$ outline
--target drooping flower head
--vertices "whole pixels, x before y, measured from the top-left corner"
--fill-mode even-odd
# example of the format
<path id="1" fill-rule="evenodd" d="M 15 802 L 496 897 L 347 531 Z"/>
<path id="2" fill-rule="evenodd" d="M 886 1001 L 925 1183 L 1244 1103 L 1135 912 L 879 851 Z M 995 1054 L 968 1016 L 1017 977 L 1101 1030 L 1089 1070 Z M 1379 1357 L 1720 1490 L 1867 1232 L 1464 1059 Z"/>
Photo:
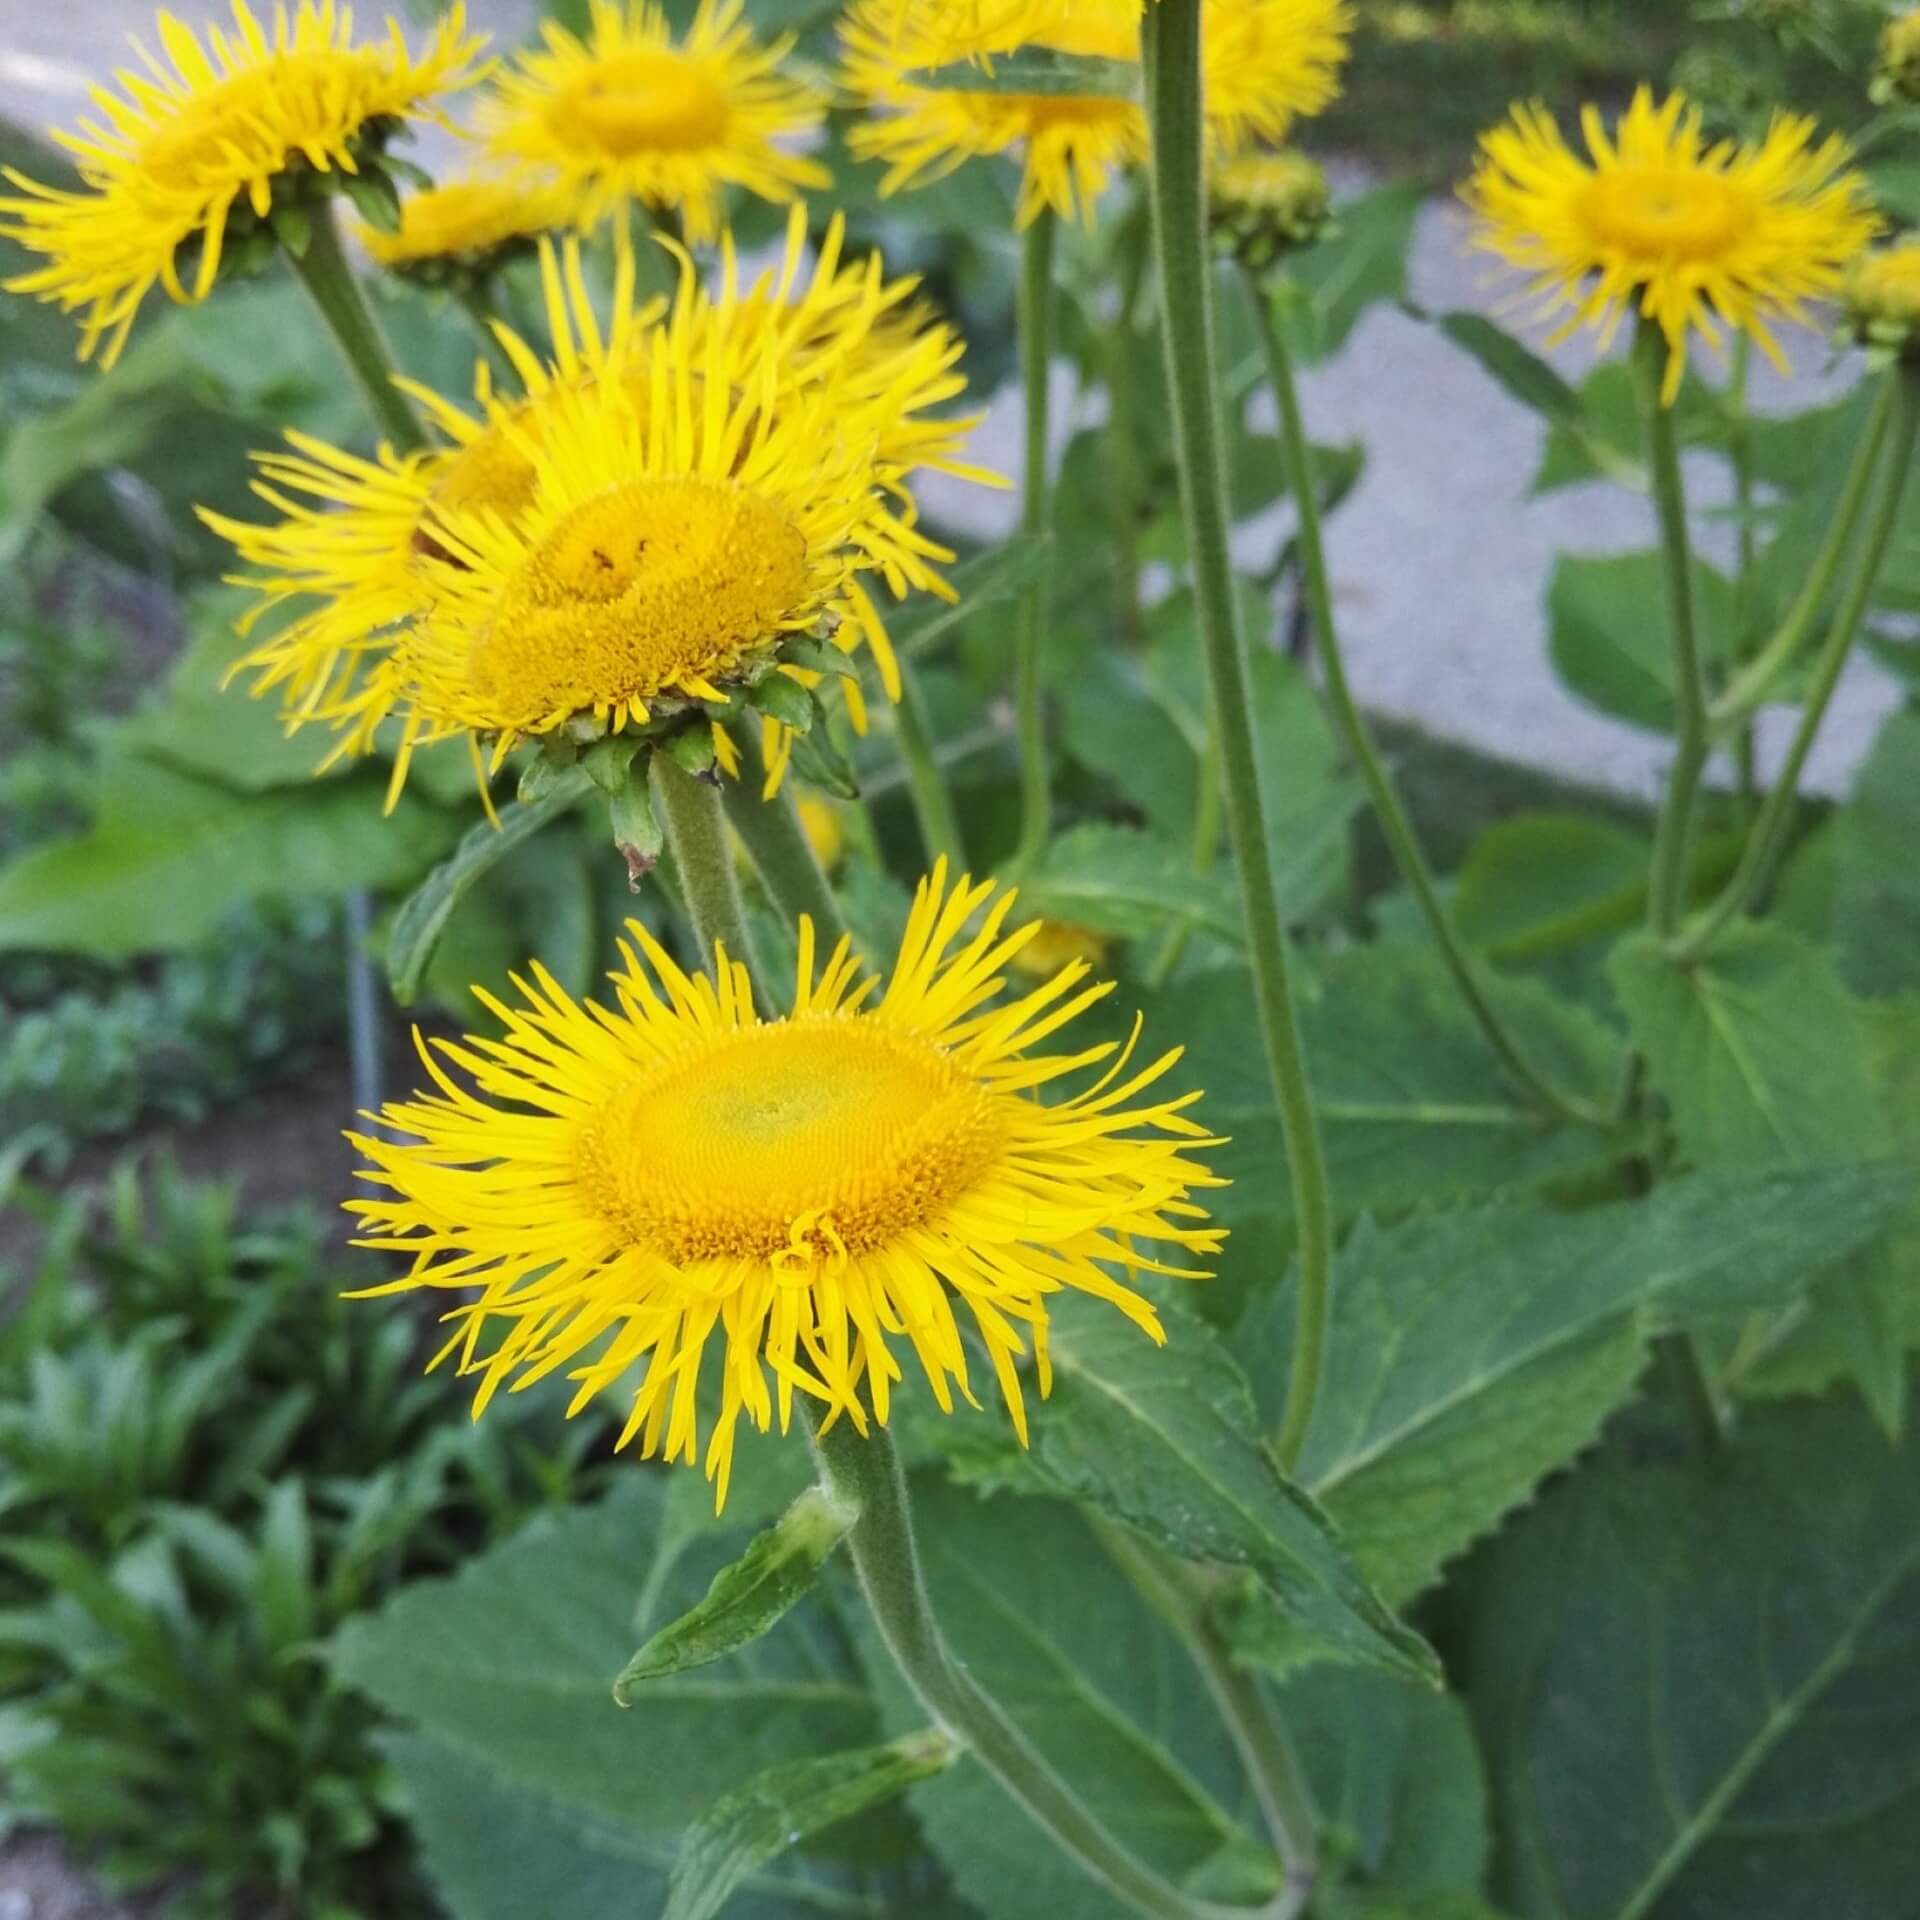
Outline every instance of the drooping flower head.
<path id="1" fill-rule="evenodd" d="M 575 1411 L 637 1369 L 639 1382 L 621 1441 L 689 1463 L 702 1456 L 699 1363 L 718 1344 L 720 1387 L 703 1461 L 723 1503 L 738 1419 L 787 1426 L 796 1390 L 857 1426 L 887 1421 L 903 1343 L 911 1345 L 942 1410 L 973 1391 L 960 1320 L 971 1320 L 1023 1442 L 1027 1426 L 1019 1360 L 1030 1353 L 1037 1390 L 1048 1392 L 1048 1297 L 1069 1288 L 1110 1302 L 1156 1341 L 1163 1337 L 1153 1306 L 1114 1271 L 1182 1274 L 1222 1241 L 1190 1195 L 1221 1183 L 1190 1155 L 1216 1144 L 1186 1111 L 1199 1096 L 1148 1094 L 1178 1061 L 1177 1051 L 1130 1072 L 1134 1040 L 1053 1054 L 1044 1043 L 1109 991 L 1075 961 L 1023 996 L 1000 1002 L 1004 971 L 1032 929 L 1006 930 L 1014 896 L 963 880 L 949 890 L 943 865 L 920 887 L 888 982 L 866 975 L 844 941 L 818 969 L 811 925 L 803 921 L 793 1011 L 769 1020 L 756 1011 L 745 969 L 721 957 L 714 977 L 686 975 L 637 922 L 610 1008 L 576 1003 L 537 965 L 513 1007 L 483 995 L 504 1035 L 421 1049 L 438 1091 L 385 1109 L 386 1137 L 355 1137 L 379 1196 L 353 1202 L 366 1246 L 411 1256 L 410 1271 L 377 1293 L 428 1287 L 478 1293 L 450 1313 L 460 1370 L 479 1376 L 478 1408 L 498 1389 L 568 1369 Z M 1105 1064 L 1089 1086 L 1046 1106 L 1034 1090 Z"/>
<path id="2" fill-rule="evenodd" d="M 1555 340 L 1589 326 L 1607 343 L 1633 308 L 1663 333 L 1668 349 L 1665 398 L 1677 394 L 1692 333 L 1718 349 L 1726 329 L 1746 330 L 1776 364 L 1785 364 L 1771 327 L 1782 321 L 1806 324 L 1805 302 L 1836 292 L 1848 262 L 1870 242 L 1879 226 L 1864 177 L 1848 168 L 1849 148 L 1838 136 L 1819 141 L 1810 118 L 1780 113 L 1760 143 L 1706 142 L 1697 111 L 1677 91 L 1659 105 L 1644 87 L 1612 133 L 1593 106 L 1582 111 L 1586 156 L 1574 152 L 1544 107 L 1517 105 L 1507 123 L 1481 136 L 1481 164 L 1462 192 L 1475 217 L 1474 242 L 1532 276 L 1526 292 L 1545 314 L 1565 314 Z"/>
<path id="3" fill-rule="evenodd" d="M 689 242 L 708 242 L 720 229 L 723 191 L 731 186 L 782 204 L 832 183 L 826 170 L 791 147 L 822 125 L 826 100 L 819 90 L 778 70 L 791 47 L 791 36 L 761 45 L 743 22 L 743 0 L 701 0 L 684 38 L 676 42 L 664 9 L 653 0 L 590 0 L 591 28 L 584 41 L 552 20 L 542 25 L 544 47 L 522 54 L 480 107 L 480 129 L 495 157 L 555 182 L 583 228 L 635 204 L 679 217 Z"/>
<path id="4" fill-rule="evenodd" d="M 80 354 L 113 365 L 148 292 L 157 285 L 183 304 L 206 298 L 234 242 L 262 235 L 276 206 L 326 180 L 378 167 L 387 142 L 408 118 L 437 117 L 436 99 L 471 82 L 482 40 L 466 33 L 462 4 L 452 6 L 417 59 L 392 20 L 385 41 L 355 45 L 349 9 L 333 0 L 298 0 L 291 15 L 282 3 L 264 26 L 241 0 L 233 0 L 233 29 L 209 26 L 203 40 L 166 11 L 155 19 L 164 59 L 135 44 L 144 71 L 120 70 L 118 94 L 97 87 L 91 95 L 99 116 L 54 136 L 76 159 L 83 184 L 78 192 L 47 187 L 9 169 L 4 175 L 18 194 L 0 198 L 0 231 L 47 261 L 6 285 L 85 314 Z"/>
<path id="5" fill-rule="evenodd" d="M 1149 144 L 1139 76 L 1140 0 L 858 0 L 842 22 L 845 86 L 873 112 L 851 135 L 853 151 L 886 162 L 883 193 L 941 178 L 973 157 L 1013 152 L 1025 159 L 1017 221 L 1025 227 L 1044 209 L 1091 219 L 1093 205 L 1116 170 L 1144 162 Z M 1345 0 L 1208 0 L 1202 19 L 1205 100 L 1210 138 L 1221 151 L 1236 151 L 1254 139 L 1279 141 L 1297 118 L 1323 110 L 1335 95 L 1351 17 Z M 988 85 L 998 60 L 1057 53 L 1093 61 L 1084 90 L 1014 91 Z M 966 85 L 968 62 L 981 74 L 981 85 Z M 921 76 L 945 68 L 936 86 Z"/>
<path id="6" fill-rule="evenodd" d="M 367 224 L 358 234 L 370 257 L 388 270 L 430 286 L 482 280 L 513 258 L 531 254 L 539 236 L 565 223 L 566 208 L 556 191 L 521 182 L 476 175 L 409 195 L 402 201 L 398 229 L 388 232 Z"/>
<path id="7" fill-rule="evenodd" d="M 259 693 L 281 689 L 289 724 L 322 723 L 341 733 L 340 752 L 368 751 L 383 720 L 401 715 L 415 743 L 470 729 L 482 710 L 471 687 L 451 711 L 446 649 L 455 606 L 465 633 L 486 616 L 469 552 L 477 541 L 498 561 L 526 531 L 538 490 L 539 452 L 555 419 L 567 417 L 570 447 L 596 435 L 599 461 L 625 457 L 627 438 L 643 437 L 657 373 L 687 405 L 685 450 L 708 445 L 708 394 L 751 443 L 739 452 L 764 464 L 784 449 L 801 492 L 842 490 L 829 515 L 845 539 L 833 608 L 843 648 L 871 639 L 885 690 L 897 696 L 898 674 L 864 576 L 877 573 L 891 592 L 948 590 L 934 568 L 947 555 L 917 531 L 909 478 L 920 467 L 984 478 L 957 457 L 970 422 L 932 412 L 962 392 L 957 335 L 911 307 L 912 280 L 887 280 L 878 258 L 843 260 L 841 222 L 830 224 L 811 277 L 804 276 L 805 221 L 796 208 L 784 261 L 741 289 L 729 247 L 717 292 L 686 269 L 670 313 L 633 310 L 630 276 L 615 291 L 611 324 L 601 328 L 571 245 L 542 252 L 553 360 L 544 362 L 508 328 L 495 329 L 523 388 L 517 396 L 496 392 L 487 365 L 477 366 L 475 411 L 411 387 L 450 446 L 438 451 L 368 460 L 299 436 L 288 453 L 263 456 L 256 491 L 283 517 L 263 526 L 203 515 L 241 554 L 262 615 L 292 600 L 306 610 L 260 642 L 241 664 Z M 607 686 L 586 707 L 628 713 L 643 689 Z M 819 430 L 822 463 L 808 484 L 803 435 Z M 429 644 L 418 629 L 431 608 L 444 602 L 440 641 Z M 777 775 L 787 741 L 770 726 Z M 677 563 L 663 550 L 653 551 L 649 572 Z M 558 473 L 548 473 L 548 502 L 561 498 Z M 859 724 L 858 683 L 844 683 Z M 722 571 L 734 556 L 715 551 L 709 562 Z M 570 503 L 585 505 L 576 471 Z"/>

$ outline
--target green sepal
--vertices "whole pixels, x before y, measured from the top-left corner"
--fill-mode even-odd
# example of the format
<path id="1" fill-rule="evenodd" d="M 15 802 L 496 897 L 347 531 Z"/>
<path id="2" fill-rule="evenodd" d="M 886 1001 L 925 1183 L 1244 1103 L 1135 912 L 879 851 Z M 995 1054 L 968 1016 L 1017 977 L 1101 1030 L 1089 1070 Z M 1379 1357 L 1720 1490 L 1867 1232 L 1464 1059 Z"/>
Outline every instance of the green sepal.
<path id="1" fill-rule="evenodd" d="M 310 247 L 313 233 L 312 216 L 307 207 L 295 201 L 284 201 L 273 205 L 269 215 L 269 224 L 275 240 L 295 259 L 304 259 Z"/>
<path id="2" fill-rule="evenodd" d="M 803 778 L 836 798 L 850 800 L 859 798 L 859 786 L 852 766 L 833 738 L 831 729 L 823 723 L 805 732 L 794 732 L 791 752 L 792 766 Z"/>
<path id="3" fill-rule="evenodd" d="M 382 168 L 372 167 L 355 174 L 340 174 L 340 188 L 367 225 L 383 233 L 392 234 L 399 232 L 402 220 L 399 192 L 393 181 Z"/>
<path id="4" fill-rule="evenodd" d="M 605 736 L 586 747 L 581 754 L 579 763 L 597 788 L 611 796 L 619 796 L 628 785 L 629 771 L 642 742 L 630 733 Z"/>
<path id="5" fill-rule="evenodd" d="M 819 709 L 809 690 L 787 674 L 777 670 L 768 674 L 747 690 L 747 701 L 754 709 L 775 719 L 799 734 L 805 735 L 813 726 Z"/>
<path id="6" fill-rule="evenodd" d="M 695 723 L 668 735 L 664 743 L 668 755 L 677 765 L 697 778 L 712 778 L 717 758 L 711 724 Z"/>
<path id="7" fill-rule="evenodd" d="M 835 644 L 807 635 L 795 635 L 784 641 L 778 653 L 782 663 L 822 674 L 857 680 L 861 676 L 857 660 Z"/>
<path id="8" fill-rule="evenodd" d="M 821 1566 L 858 1519 L 858 1509 L 820 1486 L 804 1491 L 775 1524 L 756 1535 L 739 1558 L 717 1573 L 705 1597 L 692 1609 L 653 1635 L 636 1653 L 614 1682 L 612 1695 L 619 1706 L 631 1706 L 634 1691 L 641 1683 L 715 1661 L 764 1634 L 813 1588 Z"/>
<path id="9" fill-rule="evenodd" d="M 521 771 L 515 795 L 521 804 L 533 804 L 546 797 L 564 780 L 578 770 L 579 755 L 573 744 L 559 733 L 544 738 L 537 757 Z"/>
<path id="10" fill-rule="evenodd" d="M 613 842 L 627 861 L 630 890 L 638 891 L 640 881 L 652 870 L 664 844 L 664 833 L 653 806 L 650 791 L 650 754 L 636 759 L 629 754 L 619 787 L 609 794 L 609 813 Z"/>

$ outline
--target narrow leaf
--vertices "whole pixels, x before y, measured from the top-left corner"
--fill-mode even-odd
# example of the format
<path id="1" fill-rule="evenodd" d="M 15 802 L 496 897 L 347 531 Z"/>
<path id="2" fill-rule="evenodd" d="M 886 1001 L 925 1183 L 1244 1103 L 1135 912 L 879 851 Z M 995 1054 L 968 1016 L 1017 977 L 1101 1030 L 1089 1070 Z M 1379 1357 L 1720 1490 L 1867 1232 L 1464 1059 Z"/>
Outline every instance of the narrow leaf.
<path id="1" fill-rule="evenodd" d="M 403 1005 L 411 1004 L 444 926 L 459 901 L 501 859 L 569 809 L 593 785 L 586 771 L 576 768 L 558 777 L 542 798 L 501 808 L 498 827 L 484 820 L 465 835 L 448 860 L 438 866 L 402 906 L 390 930 L 387 961 L 390 984 L 396 1000 Z"/>
<path id="2" fill-rule="evenodd" d="M 942 1731 L 928 1729 L 881 1745 L 771 1768 L 719 1802 L 689 1829 L 673 1874 L 663 1920 L 712 1920 L 743 1880 L 801 1839 L 873 1806 L 948 1768 L 961 1753 L 960 1745 Z"/>
<path id="3" fill-rule="evenodd" d="M 1511 396 L 1550 421 L 1571 425 L 1579 418 L 1580 404 L 1578 392 L 1544 360 L 1483 315 L 1458 309 L 1439 316 L 1439 330 L 1477 361 Z"/>
<path id="4" fill-rule="evenodd" d="M 700 1603 L 652 1636 L 631 1659 L 613 1684 L 614 1700 L 629 1707 L 639 1683 L 715 1661 L 764 1634 L 813 1588 L 821 1566 L 858 1518 L 857 1511 L 817 1486 L 802 1493 L 777 1523 L 756 1536 L 741 1556 L 720 1571 Z"/>
<path id="5" fill-rule="evenodd" d="M 1141 68 L 1137 62 L 1065 53 L 1039 46 L 1028 46 L 993 58 L 951 63 L 937 68 L 911 70 L 901 76 L 914 87 L 935 91 L 1043 96 L 1089 96 L 1120 100 L 1138 100 L 1141 88 Z"/>

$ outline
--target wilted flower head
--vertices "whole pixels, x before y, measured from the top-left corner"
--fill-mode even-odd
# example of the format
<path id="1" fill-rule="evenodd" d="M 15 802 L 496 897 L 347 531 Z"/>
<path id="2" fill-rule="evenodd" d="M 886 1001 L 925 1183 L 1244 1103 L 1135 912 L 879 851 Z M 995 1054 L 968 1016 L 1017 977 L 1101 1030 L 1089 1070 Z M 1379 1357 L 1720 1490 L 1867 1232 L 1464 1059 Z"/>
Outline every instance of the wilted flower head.
<path id="1" fill-rule="evenodd" d="M 818 969 L 811 925 L 802 921 L 793 1011 L 763 1019 L 744 969 L 721 955 L 713 975 L 687 976 L 637 922 L 610 1008 L 576 1003 L 537 965 L 512 1006 L 482 995 L 504 1034 L 422 1047 L 438 1092 L 386 1108 L 383 1136 L 356 1137 L 377 1196 L 354 1202 L 367 1246 L 411 1256 L 410 1272 L 376 1292 L 434 1288 L 470 1293 L 446 1350 L 480 1381 L 478 1400 L 567 1368 L 575 1411 L 637 1369 L 638 1385 L 621 1442 L 691 1462 L 701 1457 L 723 1503 L 738 1420 L 786 1426 L 796 1390 L 859 1428 L 887 1421 L 903 1343 L 911 1346 L 942 1410 L 974 1391 L 959 1318 L 971 1320 L 1022 1440 L 1027 1435 L 1020 1359 L 1030 1354 L 1036 1388 L 1048 1392 L 1048 1297 L 1065 1289 L 1107 1300 L 1156 1341 L 1163 1337 L 1153 1306 L 1119 1276 L 1185 1273 L 1222 1241 L 1191 1194 L 1222 1183 L 1191 1155 L 1217 1143 L 1186 1112 L 1199 1095 L 1148 1095 L 1179 1059 L 1175 1051 L 1129 1073 L 1135 1039 L 1053 1054 L 1043 1044 L 1109 991 L 1076 960 L 1024 995 L 1003 1001 L 1004 971 L 1034 930 L 1005 931 L 1014 896 L 963 879 L 950 890 L 943 865 L 919 889 L 889 980 L 866 975 L 844 940 Z M 1043 1105 L 1034 1090 L 1106 1063 L 1082 1091 Z M 718 1406 L 700 1406 L 701 1356 L 720 1346 Z"/>
<path id="2" fill-rule="evenodd" d="M 543 47 L 521 54 L 480 108 L 480 128 L 494 157 L 556 184 L 579 224 L 589 226 L 632 205 L 679 217 L 687 240 L 704 243 L 720 231 L 724 190 L 736 186 L 768 201 L 791 202 L 803 191 L 832 184 L 824 167 L 791 150 L 791 141 L 822 126 L 826 101 L 820 90 L 779 70 L 792 45 L 791 35 L 761 45 L 744 22 L 744 0 L 700 0 L 684 37 L 676 40 L 665 9 L 652 0 L 590 0 L 590 27 L 584 41 L 551 19 L 542 24 Z"/>
<path id="3" fill-rule="evenodd" d="M 83 185 L 78 192 L 51 188 L 5 169 L 17 195 L 0 199 L 0 232 L 48 262 L 5 284 L 85 315 L 80 354 L 114 364 L 147 293 L 158 284 L 177 302 L 199 301 L 211 292 L 224 261 L 270 239 L 269 221 L 311 192 L 351 186 L 378 175 L 387 144 L 407 118 L 436 117 L 435 99 L 472 81 L 481 39 L 466 34 L 463 6 L 455 0 L 418 59 L 409 53 L 399 24 L 390 20 L 385 41 L 355 45 L 349 9 L 333 0 L 298 0 L 292 13 L 279 4 L 265 27 L 242 0 L 233 0 L 233 29 L 209 26 L 203 40 L 168 12 L 156 16 L 164 60 L 135 43 L 145 72 L 120 71 L 121 96 L 97 88 L 92 96 L 102 118 L 54 136 L 75 158 Z"/>
<path id="4" fill-rule="evenodd" d="M 1668 350 L 1665 398 L 1677 394 L 1693 332 L 1717 347 L 1726 328 L 1746 331 L 1777 364 L 1785 363 L 1770 328 L 1781 320 L 1805 324 L 1805 301 L 1837 292 L 1844 269 L 1880 227 L 1865 180 L 1848 166 L 1849 148 L 1838 136 L 1816 143 L 1814 122 L 1802 116 L 1778 114 L 1761 142 L 1706 144 L 1698 112 L 1677 92 L 1659 105 L 1644 88 L 1611 133 L 1596 107 L 1582 110 L 1587 155 L 1574 153 L 1543 106 L 1516 106 L 1508 122 L 1481 136 L 1481 161 L 1463 194 L 1475 216 L 1474 241 L 1531 276 L 1527 291 L 1545 313 L 1565 313 L 1556 341 L 1587 325 L 1607 343 L 1626 314 L 1636 310 L 1664 334 Z"/>

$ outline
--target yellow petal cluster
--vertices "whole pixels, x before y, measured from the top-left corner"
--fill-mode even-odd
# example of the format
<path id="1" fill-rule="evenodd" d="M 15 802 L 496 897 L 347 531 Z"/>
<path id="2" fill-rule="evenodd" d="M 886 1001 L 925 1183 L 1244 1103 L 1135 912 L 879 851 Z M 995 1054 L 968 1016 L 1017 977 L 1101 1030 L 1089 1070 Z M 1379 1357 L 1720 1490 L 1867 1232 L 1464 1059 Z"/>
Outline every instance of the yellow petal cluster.
<path id="1" fill-rule="evenodd" d="M 267 219 L 292 175 L 356 172 L 403 118 L 437 117 L 435 100 L 477 78 L 473 64 L 483 42 L 466 31 L 461 0 L 448 10 L 420 56 L 411 55 L 396 21 L 383 42 L 354 43 L 350 9 L 334 0 L 300 0 L 291 13 L 281 4 L 264 24 L 242 0 L 233 0 L 231 31 L 213 24 L 200 37 L 166 11 L 155 21 L 163 57 L 135 45 L 142 69 L 118 72 L 119 91 L 91 90 L 97 116 L 53 137 L 75 157 L 83 186 L 77 192 L 52 188 L 6 169 L 16 195 L 0 197 L 0 232 L 47 261 L 5 285 L 85 314 L 80 355 L 115 363 L 143 300 L 157 284 L 180 303 L 205 299 L 218 275 L 230 215 L 239 207 L 257 221 Z"/>
<path id="2" fill-rule="evenodd" d="M 1588 326 L 1607 344 L 1625 315 L 1637 309 L 1667 342 L 1666 399 L 1677 394 L 1692 334 L 1718 348 L 1727 329 L 1746 331 L 1777 364 L 1785 364 L 1771 328 L 1781 321 L 1806 323 L 1805 303 L 1837 292 L 1848 264 L 1873 238 L 1880 226 L 1864 177 L 1849 167 L 1849 148 L 1838 136 L 1819 141 L 1810 118 L 1780 113 L 1760 142 L 1706 141 L 1699 112 L 1677 91 L 1658 104 L 1644 87 L 1613 130 L 1591 105 L 1581 115 L 1586 154 L 1574 152 L 1544 107 L 1518 105 L 1507 123 L 1481 136 L 1481 163 L 1462 193 L 1475 217 L 1474 241 L 1530 276 L 1526 292 L 1544 314 L 1564 316 L 1555 341 Z"/>
<path id="3" fill-rule="evenodd" d="M 383 266 L 400 272 L 435 266 L 483 267 L 507 250 L 529 242 L 565 222 L 565 204 L 554 190 L 507 179 L 473 176 L 411 194 L 402 202 L 400 226 L 394 233 L 363 225 L 358 235 L 370 257 Z"/>
<path id="4" fill-rule="evenodd" d="M 1182 1274 L 1222 1242 L 1192 1194 L 1222 1183 L 1191 1155 L 1216 1143 L 1187 1112 L 1199 1095 L 1157 1092 L 1179 1053 L 1133 1068 L 1134 1041 L 1049 1052 L 1052 1038 L 1110 991 L 1075 960 L 1026 993 L 1002 1000 L 1006 968 L 1035 936 L 1033 925 L 1008 931 L 1013 894 L 946 876 L 944 864 L 920 886 L 889 978 L 882 984 L 841 942 L 822 967 L 803 919 L 792 1011 L 764 1019 L 743 968 L 721 955 L 713 975 L 687 975 L 637 922 L 609 1006 L 576 1003 L 537 965 L 512 1005 L 483 994 L 502 1035 L 421 1046 L 436 1091 L 386 1108 L 380 1135 L 354 1136 L 376 1196 L 354 1202 L 366 1246 L 410 1257 L 410 1271 L 374 1293 L 433 1288 L 476 1296 L 453 1309 L 449 1353 L 479 1382 L 477 1404 L 564 1368 L 575 1386 L 570 1412 L 637 1373 L 622 1444 L 704 1465 L 723 1503 L 738 1421 L 787 1426 L 796 1392 L 823 1403 L 829 1420 L 885 1423 L 909 1346 L 943 1411 L 974 1395 L 963 1317 L 983 1349 L 1022 1441 L 1027 1436 L 1022 1361 L 1041 1395 L 1049 1391 L 1048 1300 L 1066 1289 L 1108 1301 L 1156 1341 L 1163 1337 L 1153 1305 L 1115 1272 Z M 718 1347 L 718 1392 L 702 1448 L 701 1364 Z M 1035 1090 L 1099 1068 L 1090 1085 L 1042 1105 Z"/>

